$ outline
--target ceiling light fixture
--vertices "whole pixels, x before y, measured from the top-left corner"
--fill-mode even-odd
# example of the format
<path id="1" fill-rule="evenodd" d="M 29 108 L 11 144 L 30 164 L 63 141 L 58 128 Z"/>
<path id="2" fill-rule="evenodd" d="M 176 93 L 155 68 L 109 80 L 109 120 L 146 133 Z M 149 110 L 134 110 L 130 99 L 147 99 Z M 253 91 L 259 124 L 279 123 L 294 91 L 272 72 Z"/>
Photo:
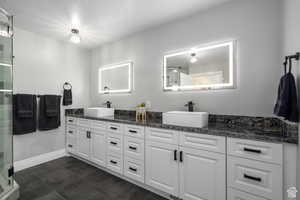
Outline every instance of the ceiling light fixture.
<path id="1" fill-rule="evenodd" d="M 196 57 L 196 53 L 192 53 L 191 56 L 190 62 L 193 63 L 197 62 L 198 60 Z"/>
<path id="2" fill-rule="evenodd" d="M 70 41 L 73 43 L 77 44 L 81 42 L 81 38 L 79 34 L 79 30 L 77 29 L 71 29 Z"/>

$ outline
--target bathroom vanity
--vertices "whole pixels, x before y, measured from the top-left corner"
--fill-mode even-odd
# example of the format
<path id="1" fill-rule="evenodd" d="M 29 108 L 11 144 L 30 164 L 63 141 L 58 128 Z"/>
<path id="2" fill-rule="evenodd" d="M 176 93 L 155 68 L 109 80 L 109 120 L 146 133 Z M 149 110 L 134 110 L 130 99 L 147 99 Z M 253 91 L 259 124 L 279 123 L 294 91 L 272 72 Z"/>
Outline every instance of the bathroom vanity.
<path id="1" fill-rule="evenodd" d="M 283 164 L 284 158 L 289 165 L 289 157 L 285 152 L 285 148 L 289 147 L 290 143 L 298 143 L 290 137 L 266 136 L 240 129 L 217 126 L 213 126 L 206 128 L 197 128 L 173 126 L 151 121 L 144 123 L 137 122 L 131 118 L 121 117 L 106 117 L 98 118 L 81 115 L 71 115 L 66 118 L 66 148 L 69 154 L 145 188 L 167 197 L 175 197 L 186 200 L 199 200 L 203 199 L 216 200 L 234 200 L 238 199 L 251 200 L 284 200 L 284 167 L 289 168 Z"/>

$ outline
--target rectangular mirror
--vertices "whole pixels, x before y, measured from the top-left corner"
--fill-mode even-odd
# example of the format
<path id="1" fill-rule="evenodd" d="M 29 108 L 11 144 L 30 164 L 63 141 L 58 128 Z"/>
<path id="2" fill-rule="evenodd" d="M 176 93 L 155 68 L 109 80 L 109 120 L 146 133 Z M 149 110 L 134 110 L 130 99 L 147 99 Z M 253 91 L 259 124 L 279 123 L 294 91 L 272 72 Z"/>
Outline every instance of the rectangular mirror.
<path id="1" fill-rule="evenodd" d="M 231 42 L 226 42 L 209 46 L 199 48 L 195 48 L 188 50 L 166 55 L 164 57 L 164 90 L 171 90 L 175 91 L 180 90 L 206 90 L 213 89 L 234 88 L 234 41 L 229 41 Z"/>
<path id="2" fill-rule="evenodd" d="M 112 93 L 126 93 L 131 92 L 132 86 L 132 64 L 133 63 L 130 62 L 121 64 L 115 65 L 113 65 L 106 67 L 99 68 L 99 93 L 105 94 Z"/>

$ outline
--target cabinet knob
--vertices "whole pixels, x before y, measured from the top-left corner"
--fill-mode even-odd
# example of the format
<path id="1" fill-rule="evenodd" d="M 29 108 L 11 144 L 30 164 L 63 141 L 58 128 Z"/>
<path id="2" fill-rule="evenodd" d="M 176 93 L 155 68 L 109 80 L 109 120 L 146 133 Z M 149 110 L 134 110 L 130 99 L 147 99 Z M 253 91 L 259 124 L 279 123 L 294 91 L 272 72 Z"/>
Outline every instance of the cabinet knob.
<path id="1" fill-rule="evenodd" d="M 137 169 L 132 167 L 129 167 L 129 170 L 136 172 L 137 172 Z"/>
<path id="2" fill-rule="evenodd" d="M 110 160 L 110 163 L 115 164 L 117 164 L 117 162 L 113 160 Z"/>
<path id="3" fill-rule="evenodd" d="M 183 151 L 180 151 L 180 157 L 179 160 L 180 158 L 180 162 L 183 162 Z"/>
<path id="4" fill-rule="evenodd" d="M 133 150 L 137 150 L 137 147 L 129 146 L 129 149 Z"/>
<path id="5" fill-rule="evenodd" d="M 243 150 L 247 152 L 257 153 L 258 154 L 262 153 L 263 152 L 259 149 L 255 149 L 244 147 Z"/>
<path id="6" fill-rule="evenodd" d="M 263 180 L 259 177 L 255 177 L 247 174 L 244 174 L 244 178 L 247 179 L 248 179 L 255 181 L 260 182 Z"/>
<path id="7" fill-rule="evenodd" d="M 177 150 L 174 150 L 174 161 L 177 161 Z"/>

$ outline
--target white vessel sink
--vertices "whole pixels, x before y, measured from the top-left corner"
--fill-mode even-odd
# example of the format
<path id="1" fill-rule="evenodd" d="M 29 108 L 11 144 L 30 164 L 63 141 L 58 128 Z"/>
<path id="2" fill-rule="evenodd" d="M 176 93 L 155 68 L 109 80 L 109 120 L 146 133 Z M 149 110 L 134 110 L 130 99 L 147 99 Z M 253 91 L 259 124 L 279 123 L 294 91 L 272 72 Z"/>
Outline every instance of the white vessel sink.
<path id="1" fill-rule="evenodd" d="M 163 124 L 177 125 L 178 126 L 193 127 L 202 128 L 208 125 L 208 119 L 209 113 L 205 112 L 194 112 L 176 111 L 170 111 L 172 112 L 167 112 L 163 113 Z"/>
<path id="2" fill-rule="evenodd" d="M 88 108 L 85 110 L 85 114 L 86 116 L 95 117 L 99 117 L 114 116 L 114 108 L 98 107 L 91 107 L 93 108 Z"/>

